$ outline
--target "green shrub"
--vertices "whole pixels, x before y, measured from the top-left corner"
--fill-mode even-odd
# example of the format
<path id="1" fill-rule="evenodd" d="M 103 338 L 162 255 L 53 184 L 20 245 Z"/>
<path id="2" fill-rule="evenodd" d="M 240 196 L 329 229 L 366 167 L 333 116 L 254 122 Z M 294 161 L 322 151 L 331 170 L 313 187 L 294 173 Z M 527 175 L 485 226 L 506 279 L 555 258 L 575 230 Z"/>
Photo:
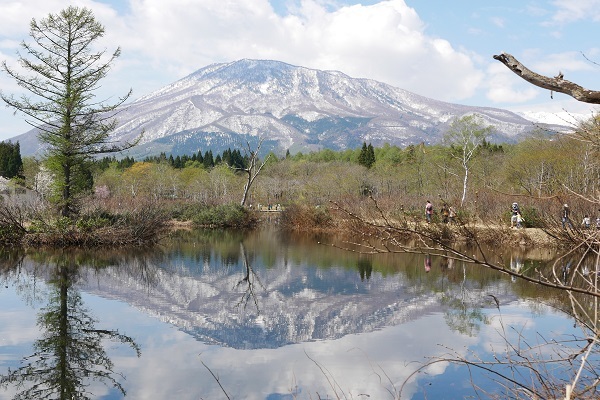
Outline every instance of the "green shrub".
<path id="1" fill-rule="evenodd" d="M 114 219 L 105 216 L 97 215 L 89 215 L 78 219 L 75 224 L 78 230 L 82 232 L 90 232 L 96 229 L 104 227 L 109 226 Z"/>
<path id="2" fill-rule="evenodd" d="M 544 226 L 543 219 L 537 209 L 533 207 L 529 206 L 525 206 L 521 208 L 522 216 L 524 220 L 522 224 L 524 227 L 535 228 L 540 228 Z"/>
<path id="3" fill-rule="evenodd" d="M 201 226 L 218 227 L 252 227 L 256 222 L 256 218 L 245 208 L 239 205 L 225 204 L 226 205 L 208 206 L 202 206 L 195 210 L 192 215 L 189 215 L 190 219 L 197 225 Z M 190 213 L 193 211 L 189 209 L 185 213 Z"/>
<path id="4" fill-rule="evenodd" d="M 25 233 L 18 227 L 13 225 L 8 224 L 6 225 L 0 225 L 0 243 L 7 244 L 11 244 L 18 243 Z"/>

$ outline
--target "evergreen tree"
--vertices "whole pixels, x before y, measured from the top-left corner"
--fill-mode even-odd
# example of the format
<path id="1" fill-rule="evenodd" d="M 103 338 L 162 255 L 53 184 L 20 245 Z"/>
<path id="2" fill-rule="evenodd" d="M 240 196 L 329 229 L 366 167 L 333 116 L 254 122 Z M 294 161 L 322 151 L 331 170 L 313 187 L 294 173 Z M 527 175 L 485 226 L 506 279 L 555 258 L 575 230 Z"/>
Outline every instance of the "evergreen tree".
<path id="1" fill-rule="evenodd" d="M 183 168 L 184 164 L 182 161 L 181 157 L 179 155 L 175 157 L 173 167 L 177 169 L 179 169 Z"/>
<path id="2" fill-rule="evenodd" d="M 26 75 L 2 62 L 2 69 L 22 87 L 33 94 L 35 98 L 0 93 L 0 97 L 7 105 L 29 117 L 29 123 L 39 129 L 38 139 L 47 146 L 46 166 L 54 173 L 54 198 L 62 216 L 72 216 L 78 212 L 76 198 L 87 185 L 82 185 L 89 175 L 90 161 L 95 155 L 116 152 L 130 148 L 138 142 L 115 144 L 110 141 L 109 135 L 116 128 L 115 109 L 129 98 L 131 91 L 111 105 L 95 99 L 95 91 L 110 69 L 112 63 L 120 54 L 119 48 L 106 58 L 104 51 L 93 52 L 98 46 L 97 41 L 105 35 L 104 27 L 95 19 L 90 9 L 70 6 L 56 14 L 51 14 L 39 21 L 32 19 L 29 33 L 34 43 L 21 43 L 25 55 L 19 55 L 19 65 L 33 75 Z"/>
<path id="3" fill-rule="evenodd" d="M 367 153 L 368 151 L 366 142 L 363 142 L 363 143 L 358 159 L 358 163 L 361 165 L 366 166 L 367 164 Z"/>
<path id="4" fill-rule="evenodd" d="M 14 144 L 10 142 L 0 142 L 0 176 L 9 179 L 16 177 L 20 177 L 23 169 L 23 164 L 20 152 L 20 146 L 19 142 Z"/>
<path id="5" fill-rule="evenodd" d="M 365 166 L 368 168 L 371 168 L 375 162 L 376 161 L 375 156 L 374 149 L 371 143 L 370 142 L 367 148 L 366 158 L 366 162 Z"/>
<path id="6" fill-rule="evenodd" d="M 206 169 L 209 169 L 215 166 L 214 161 L 212 150 L 207 150 L 204 156 L 203 164 Z"/>
<path id="7" fill-rule="evenodd" d="M 368 168 L 370 168 L 375 162 L 375 158 L 374 149 L 371 143 L 367 146 L 366 142 L 363 142 L 363 143 L 358 159 L 358 163 Z"/>

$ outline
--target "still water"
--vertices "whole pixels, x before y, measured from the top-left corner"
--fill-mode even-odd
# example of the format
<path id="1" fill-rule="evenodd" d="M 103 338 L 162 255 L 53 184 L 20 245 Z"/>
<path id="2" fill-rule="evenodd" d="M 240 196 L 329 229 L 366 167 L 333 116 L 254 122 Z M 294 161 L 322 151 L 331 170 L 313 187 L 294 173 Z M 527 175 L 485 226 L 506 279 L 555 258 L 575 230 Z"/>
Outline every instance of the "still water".
<path id="1" fill-rule="evenodd" d="M 288 236 L 271 229 L 247 234 L 198 231 L 176 233 L 156 249 L 124 253 L 116 251 L 86 252 L 45 251 L 21 253 L 0 250 L 0 373 L 5 381 L 0 391 L 0 399 L 11 399 L 21 392 L 24 398 L 59 398 L 63 395 L 103 399 L 130 399 L 368 399 L 454 399 L 474 395 L 472 381 L 492 392 L 495 385 L 489 377 L 446 362 L 436 363 L 408 379 L 425 361 L 446 355 L 465 356 L 474 352 L 485 358 L 493 347 L 500 350 L 506 344 L 498 332 L 517 329 L 524 337 L 541 332 L 550 337 L 567 334 L 573 327 L 573 320 L 543 303 L 553 295 L 501 274 L 435 256 L 405 254 L 366 256 L 318 243 L 334 243 L 331 237 Z M 553 257 L 542 251 L 527 254 L 510 252 L 492 255 L 508 265 L 529 269 Z"/>

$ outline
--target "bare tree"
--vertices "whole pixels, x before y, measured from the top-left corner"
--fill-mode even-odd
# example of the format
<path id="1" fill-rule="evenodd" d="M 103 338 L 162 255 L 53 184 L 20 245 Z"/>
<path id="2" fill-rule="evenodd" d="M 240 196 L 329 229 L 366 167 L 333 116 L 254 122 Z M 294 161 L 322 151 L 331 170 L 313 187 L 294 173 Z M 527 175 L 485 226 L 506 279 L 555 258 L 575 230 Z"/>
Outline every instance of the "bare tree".
<path id="1" fill-rule="evenodd" d="M 249 156 L 247 167 L 235 167 L 234 169 L 237 171 L 244 171 L 247 175 L 247 179 L 244 186 L 243 194 L 242 199 L 240 205 L 244 206 L 247 200 L 250 189 L 253 183 L 263 168 L 270 158 L 270 154 L 261 162 L 259 158 L 259 154 L 264 138 L 261 138 L 258 143 L 255 150 L 253 150 L 249 142 L 246 143 L 247 146 L 246 151 L 248 158 Z"/>
<path id="2" fill-rule="evenodd" d="M 250 299 L 252 299 L 257 310 L 260 314 L 260 309 L 254 286 L 255 286 L 255 280 L 263 290 L 265 288 L 249 262 L 243 242 L 240 242 L 240 253 L 245 271 L 244 277 L 238 281 L 234 288 L 235 289 L 241 286 L 245 287 L 245 291 L 236 306 L 241 306 L 245 309 Z"/>

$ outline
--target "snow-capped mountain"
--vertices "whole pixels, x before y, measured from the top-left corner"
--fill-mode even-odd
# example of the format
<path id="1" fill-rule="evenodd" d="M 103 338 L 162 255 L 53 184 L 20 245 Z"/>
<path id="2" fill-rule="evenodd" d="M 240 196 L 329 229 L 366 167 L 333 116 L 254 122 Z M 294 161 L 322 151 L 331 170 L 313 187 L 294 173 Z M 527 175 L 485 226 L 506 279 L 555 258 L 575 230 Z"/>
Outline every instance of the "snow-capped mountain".
<path id="1" fill-rule="evenodd" d="M 210 149 L 215 153 L 230 148 L 240 148 L 247 143 L 255 143 L 262 137 L 265 151 L 273 150 L 277 153 L 318 150 L 324 148 L 336 150 L 359 147 L 364 140 L 378 146 L 387 143 L 400 146 L 419 143 L 439 143 L 453 118 L 473 113 L 479 114 L 496 129 L 494 141 L 513 142 L 536 127 L 533 122 L 507 110 L 451 104 L 431 99 L 373 80 L 352 78 L 340 72 L 315 70 L 291 65 L 281 62 L 243 59 L 235 62 L 209 65 L 184 78 L 127 105 L 118 115 L 118 126 L 112 135 L 115 140 L 132 139 L 144 130 L 144 136 L 140 144 L 129 153 L 136 158 L 163 152 L 174 154 L 189 154 Z M 14 138 L 20 141 L 23 154 L 35 154 L 39 146 L 35 139 L 35 130 Z M 561 129 L 558 125 L 549 129 Z"/>

